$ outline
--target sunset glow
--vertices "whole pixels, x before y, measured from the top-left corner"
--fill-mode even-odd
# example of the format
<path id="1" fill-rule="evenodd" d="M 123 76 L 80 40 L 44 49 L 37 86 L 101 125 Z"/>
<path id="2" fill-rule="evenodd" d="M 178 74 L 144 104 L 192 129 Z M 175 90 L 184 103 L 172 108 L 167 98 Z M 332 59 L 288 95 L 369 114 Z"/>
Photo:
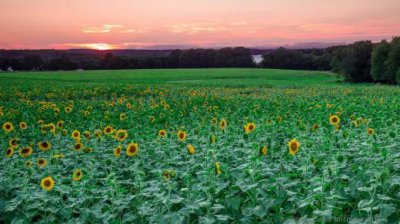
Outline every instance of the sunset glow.
<path id="1" fill-rule="evenodd" d="M 377 41 L 399 35 L 400 25 L 400 0 L 351 0 L 324 1 L 316 0 L 283 0 L 279 1 L 255 0 L 244 1 L 234 0 L 168 0 L 164 1 L 154 0 L 141 1 L 121 0 L 114 1 L 98 0 L 43 0 L 39 1 L 23 0 L 2 0 L 0 4 L 0 27 L 2 31 L 0 38 L 0 49 L 18 49 L 55 48 L 59 49 L 78 48 L 86 48 L 103 50 L 121 48 L 146 49 L 173 48 L 237 46 L 254 47 L 272 47 L 314 42 L 331 43 L 347 43 L 363 39 Z"/>

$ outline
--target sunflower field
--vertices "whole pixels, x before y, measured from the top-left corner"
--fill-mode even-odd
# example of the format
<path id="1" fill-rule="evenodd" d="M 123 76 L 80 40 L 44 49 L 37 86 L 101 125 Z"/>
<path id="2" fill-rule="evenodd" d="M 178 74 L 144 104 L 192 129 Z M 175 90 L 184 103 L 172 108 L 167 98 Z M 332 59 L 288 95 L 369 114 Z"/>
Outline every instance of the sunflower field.
<path id="1" fill-rule="evenodd" d="M 57 82 L 29 79 L 2 79 L 0 86 L 0 142 L 2 153 L 0 164 L 0 221 L 7 223 L 196 223 L 397 223 L 400 217 L 400 91 L 398 87 L 381 86 L 343 85 L 319 87 L 315 85 L 298 88 L 280 88 L 178 85 L 168 84 L 159 85 L 126 83 Z"/>

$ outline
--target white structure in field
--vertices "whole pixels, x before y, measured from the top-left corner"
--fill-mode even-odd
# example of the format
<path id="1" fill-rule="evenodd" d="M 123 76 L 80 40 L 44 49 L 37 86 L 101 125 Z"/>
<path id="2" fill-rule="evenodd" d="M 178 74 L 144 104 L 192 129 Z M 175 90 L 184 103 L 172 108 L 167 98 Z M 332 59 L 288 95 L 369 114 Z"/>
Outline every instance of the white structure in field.
<path id="1" fill-rule="evenodd" d="M 252 55 L 252 60 L 253 58 L 254 63 L 258 64 L 257 65 L 261 63 L 263 59 L 262 56 L 263 55 Z"/>

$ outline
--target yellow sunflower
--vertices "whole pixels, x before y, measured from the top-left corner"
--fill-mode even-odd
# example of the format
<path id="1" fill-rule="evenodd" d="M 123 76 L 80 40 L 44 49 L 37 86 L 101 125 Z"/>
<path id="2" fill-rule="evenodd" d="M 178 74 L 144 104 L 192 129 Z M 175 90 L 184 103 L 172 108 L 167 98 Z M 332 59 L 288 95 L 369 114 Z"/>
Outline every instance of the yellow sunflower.
<path id="1" fill-rule="evenodd" d="M 319 127 L 319 125 L 318 124 L 314 124 L 312 127 L 313 132 L 314 131 L 318 129 Z"/>
<path id="2" fill-rule="evenodd" d="M 14 130 L 14 127 L 12 123 L 10 122 L 5 122 L 2 127 L 2 129 L 6 132 L 10 132 Z"/>
<path id="3" fill-rule="evenodd" d="M 111 126 L 106 126 L 103 130 L 104 133 L 108 135 L 113 133 L 114 131 L 113 127 Z"/>
<path id="4" fill-rule="evenodd" d="M 12 157 L 13 153 L 14 153 L 14 149 L 12 148 L 8 148 L 6 151 L 6 155 L 8 158 Z"/>
<path id="5" fill-rule="evenodd" d="M 80 142 L 76 142 L 74 145 L 74 150 L 78 151 L 82 149 L 83 148 L 83 144 Z"/>
<path id="6" fill-rule="evenodd" d="M 40 157 L 37 161 L 37 165 L 42 168 L 46 166 L 47 165 L 47 161 L 45 159 L 41 158 Z"/>
<path id="7" fill-rule="evenodd" d="M 8 142 L 10 147 L 14 148 L 18 147 L 19 143 L 19 139 L 17 138 L 13 138 L 8 141 L 10 142 Z"/>
<path id="8" fill-rule="evenodd" d="M 31 160 L 29 160 L 25 162 L 25 166 L 29 168 L 32 167 L 33 163 Z"/>
<path id="9" fill-rule="evenodd" d="M 300 147 L 300 143 L 295 139 L 292 139 L 288 144 L 289 150 L 289 154 L 291 155 L 295 155 L 298 151 Z"/>
<path id="10" fill-rule="evenodd" d="M 118 130 L 115 135 L 115 138 L 120 141 L 122 141 L 128 138 L 128 132 L 125 130 Z"/>
<path id="11" fill-rule="evenodd" d="M 139 147 L 138 144 L 134 143 L 130 143 L 127 147 L 126 150 L 126 154 L 131 157 L 135 156 L 137 155 L 139 151 Z"/>
<path id="12" fill-rule="evenodd" d="M 64 121 L 58 121 L 57 124 L 58 129 L 59 128 L 63 128 L 64 124 Z"/>
<path id="13" fill-rule="evenodd" d="M 215 162 L 215 169 L 216 175 L 218 175 L 222 173 L 219 162 Z"/>
<path id="14" fill-rule="evenodd" d="M 196 151 L 194 146 L 192 144 L 188 144 L 187 147 L 187 151 L 188 149 L 189 154 L 193 155 L 195 152 Z"/>
<path id="15" fill-rule="evenodd" d="M 83 175 L 83 173 L 80 169 L 76 169 L 73 173 L 73 177 L 71 178 L 75 181 L 78 181 L 82 179 Z"/>
<path id="16" fill-rule="evenodd" d="M 38 144 L 39 148 L 43 151 L 46 151 L 50 149 L 51 147 L 51 143 L 47 141 L 42 141 L 44 142 L 39 142 Z"/>
<path id="17" fill-rule="evenodd" d="M 119 117 L 121 121 L 124 121 L 127 117 L 125 113 L 121 113 Z"/>
<path id="18" fill-rule="evenodd" d="M 55 182 L 52 177 L 45 177 L 47 178 L 43 178 L 41 181 L 41 186 L 44 190 L 48 191 L 52 190 L 55 184 Z"/>
<path id="19" fill-rule="evenodd" d="M 72 111 L 72 107 L 68 106 L 66 108 L 65 106 L 65 111 L 66 113 L 70 113 Z"/>
<path id="20" fill-rule="evenodd" d="M 71 133 L 71 137 L 76 140 L 77 139 L 81 138 L 80 137 L 80 132 L 77 130 L 75 130 Z"/>
<path id="21" fill-rule="evenodd" d="M 185 131 L 178 131 L 177 134 L 178 138 L 180 141 L 184 141 L 186 139 L 187 135 Z"/>
<path id="22" fill-rule="evenodd" d="M 159 132 L 159 136 L 162 137 L 166 137 L 167 135 L 167 131 L 163 129 L 164 130 L 160 130 Z"/>
<path id="23" fill-rule="evenodd" d="M 217 118 L 213 118 L 212 121 L 212 125 L 216 125 L 218 121 Z"/>
<path id="24" fill-rule="evenodd" d="M 368 135 L 372 135 L 375 134 L 375 130 L 371 128 L 367 128 L 367 131 Z"/>
<path id="25" fill-rule="evenodd" d="M 331 115 L 329 119 L 330 123 L 331 124 L 335 126 L 338 126 L 340 122 L 340 118 L 336 115 L 332 115 L 332 117 Z"/>
<path id="26" fill-rule="evenodd" d="M 216 143 L 217 139 L 218 138 L 214 135 L 211 135 L 210 138 L 210 143 Z"/>
<path id="27" fill-rule="evenodd" d="M 28 127 L 26 122 L 20 122 L 19 125 L 20 129 L 24 130 L 28 128 L 26 127 Z"/>
<path id="28" fill-rule="evenodd" d="M 249 133 L 254 131 L 255 130 L 257 126 L 252 122 L 247 124 L 247 128 L 249 132 Z"/>
<path id="29" fill-rule="evenodd" d="M 114 149 L 114 156 L 119 157 L 121 156 L 122 151 L 123 147 L 120 145 L 115 148 Z"/>
<path id="30" fill-rule="evenodd" d="M 263 146 L 260 150 L 260 154 L 262 155 L 266 155 L 268 150 L 266 146 Z"/>
<path id="31" fill-rule="evenodd" d="M 28 146 L 29 147 L 22 148 L 19 152 L 20 156 L 24 158 L 26 158 L 32 155 L 33 151 L 33 150 L 32 148 Z"/>
<path id="32" fill-rule="evenodd" d="M 55 132 L 56 128 L 56 126 L 52 123 L 51 123 L 47 125 L 49 129 L 51 132 Z"/>
<path id="33" fill-rule="evenodd" d="M 227 124 L 226 120 L 224 119 L 222 119 L 219 124 L 220 129 L 223 130 L 226 128 Z"/>

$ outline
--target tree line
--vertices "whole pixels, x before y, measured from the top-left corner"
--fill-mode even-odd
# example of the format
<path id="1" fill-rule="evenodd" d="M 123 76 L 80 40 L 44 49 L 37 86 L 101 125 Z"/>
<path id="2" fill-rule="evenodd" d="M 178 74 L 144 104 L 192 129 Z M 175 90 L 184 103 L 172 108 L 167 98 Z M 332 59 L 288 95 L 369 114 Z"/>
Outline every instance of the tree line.
<path id="1" fill-rule="evenodd" d="M 60 57 L 44 60 L 39 54 L 27 54 L 23 57 L 0 57 L 0 70 L 7 70 L 45 70 L 71 70 L 82 69 L 86 70 L 109 69 L 138 69 L 161 68 L 250 68 L 254 67 L 284 69 L 319 70 L 330 70 L 341 75 L 349 82 L 378 82 L 391 84 L 400 83 L 400 37 L 395 37 L 389 42 L 385 40 L 375 44 L 370 41 L 359 41 L 348 45 L 336 46 L 323 49 L 290 49 L 280 48 L 273 50 L 267 50 L 263 52 L 263 61 L 258 65 L 254 63 L 251 50 L 242 47 L 215 49 L 202 49 L 174 50 L 162 55 L 149 55 L 144 53 L 142 57 L 138 56 L 115 55 L 108 53 L 100 57 L 76 54 L 71 57 L 64 53 Z"/>
<path id="2" fill-rule="evenodd" d="M 380 43 L 374 44 L 370 41 L 359 41 L 349 45 L 338 48 L 334 53 L 332 61 L 332 70 L 337 73 L 343 75 L 346 81 L 353 82 L 377 82 L 393 84 L 400 83 L 400 37 L 394 37 L 390 43 L 383 39 Z"/>
<path id="3" fill-rule="evenodd" d="M 46 61 L 39 54 L 28 54 L 21 58 L 4 57 L 0 59 L 0 69 L 6 71 L 10 69 L 15 70 L 32 70 L 36 71 L 45 70 L 55 71 L 60 70 L 73 70 L 82 69 L 86 70 L 109 69 L 137 69 L 160 68 L 202 68 L 237 67 L 255 67 L 250 50 L 242 47 L 237 47 L 233 48 L 207 49 L 174 50 L 167 56 L 154 56 L 134 57 L 115 55 L 108 53 L 103 57 L 71 57 L 66 54 L 61 55 L 60 57 L 51 59 Z"/>

